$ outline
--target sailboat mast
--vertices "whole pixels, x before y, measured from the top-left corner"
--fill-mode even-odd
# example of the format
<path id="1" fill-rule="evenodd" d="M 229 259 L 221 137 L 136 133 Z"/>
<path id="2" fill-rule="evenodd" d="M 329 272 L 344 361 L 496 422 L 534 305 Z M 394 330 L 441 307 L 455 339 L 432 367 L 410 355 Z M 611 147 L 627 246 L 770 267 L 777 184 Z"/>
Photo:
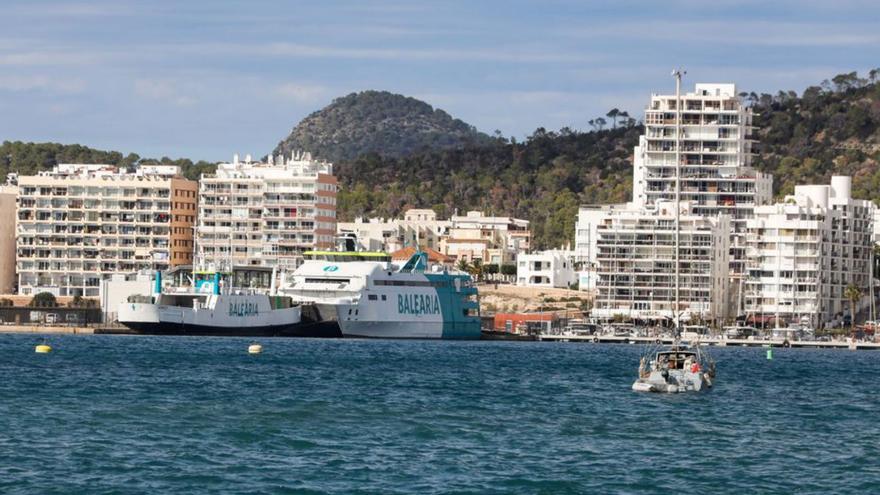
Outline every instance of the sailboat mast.
<path id="1" fill-rule="evenodd" d="M 674 321 L 676 334 L 680 333 L 680 328 L 681 324 L 680 319 L 681 314 L 680 307 L 680 197 L 681 153 L 681 123 L 682 107 L 680 91 L 682 71 L 678 69 L 672 71 L 676 81 L 676 115 L 675 138 L 675 177 L 674 196 L 675 212 L 674 257 L 675 268 L 674 275 Z"/>

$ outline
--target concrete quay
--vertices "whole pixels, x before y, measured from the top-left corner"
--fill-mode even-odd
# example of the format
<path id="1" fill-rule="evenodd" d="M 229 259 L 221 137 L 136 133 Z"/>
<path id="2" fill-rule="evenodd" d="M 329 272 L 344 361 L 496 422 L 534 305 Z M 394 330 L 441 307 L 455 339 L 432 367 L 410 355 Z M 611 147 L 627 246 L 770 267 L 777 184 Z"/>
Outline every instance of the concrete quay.
<path id="1" fill-rule="evenodd" d="M 95 327 L 60 326 L 31 325 L 0 325 L 0 334 L 95 334 Z"/>
<path id="2" fill-rule="evenodd" d="M 853 342 L 845 341 L 786 341 L 782 339 L 739 339 L 705 338 L 699 340 L 702 344 L 712 346 L 770 347 L 813 348 L 826 348 L 880 350 L 880 343 L 857 341 Z M 541 341 L 572 342 L 619 344 L 645 344 L 656 343 L 669 344 L 673 343 L 673 338 L 641 337 L 621 337 L 605 335 L 576 335 L 554 334 L 540 334 L 537 339 Z"/>

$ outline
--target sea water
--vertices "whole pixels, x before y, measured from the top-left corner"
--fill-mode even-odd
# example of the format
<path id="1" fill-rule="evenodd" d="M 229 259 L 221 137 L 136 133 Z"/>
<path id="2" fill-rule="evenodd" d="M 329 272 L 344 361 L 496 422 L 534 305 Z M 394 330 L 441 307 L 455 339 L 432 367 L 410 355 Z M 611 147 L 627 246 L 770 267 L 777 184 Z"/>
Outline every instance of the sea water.
<path id="1" fill-rule="evenodd" d="M 0 336 L 0 493 L 503 493 L 878 493 L 880 485 L 880 353 L 868 351 L 778 349 L 770 362 L 762 349 L 712 348 L 719 365 L 716 387 L 708 393 L 667 395 L 632 393 L 642 346 L 563 343 L 262 339 L 263 354 L 248 355 L 249 339 L 223 338 L 104 336 L 49 336 L 52 354 L 34 354 L 35 336 Z"/>

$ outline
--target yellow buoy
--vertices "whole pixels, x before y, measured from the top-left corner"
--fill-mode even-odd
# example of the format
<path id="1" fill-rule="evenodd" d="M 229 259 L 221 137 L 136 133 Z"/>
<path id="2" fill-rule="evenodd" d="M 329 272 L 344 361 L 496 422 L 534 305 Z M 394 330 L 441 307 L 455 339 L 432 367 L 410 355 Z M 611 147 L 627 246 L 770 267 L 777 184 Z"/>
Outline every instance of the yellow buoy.
<path id="1" fill-rule="evenodd" d="M 251 354 L 260 354 L 262 351 L 262 346 L 259 344 L 251 344 L 248 348 L 248 353 Z"/>
<path id="2" fill-rule="evenodd" d="M 51 352 L 52 349 L 50 345 L 44 344 L 40 344 L 35 347 L 35 352 L 38 353 L 47 353 Z"/>

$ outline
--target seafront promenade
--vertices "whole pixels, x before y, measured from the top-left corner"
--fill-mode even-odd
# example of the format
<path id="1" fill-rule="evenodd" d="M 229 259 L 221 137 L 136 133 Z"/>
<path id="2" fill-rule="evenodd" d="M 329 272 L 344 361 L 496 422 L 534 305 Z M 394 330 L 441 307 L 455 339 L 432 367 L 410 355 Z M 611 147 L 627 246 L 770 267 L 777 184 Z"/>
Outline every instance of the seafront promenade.
<path id="1" fill-rule="evenodd" d="M 880 350 L 880 343 L 859 341 L 837 340 L 832 341 L 800 340 L 787 341 L 782 339 L 739 339 L 707 338 L 700 341 L 703 345 L 717 346 L 813 348 L 829 348 L 859 350 Z M 41 334 L 64 335 L 120 334 L 132 334 L 123 327 L 103 327 L 15 325 L 0 326 L 0 334 Z M 608 335 L 585 335 L 541 334 L 532 339 L 536 341 L 607 344 L 647 344 L 654 343 L 671 344 L 674 340 L 670 338 L 644 337 L 620 337 Z M 496 338 L 491 340 L 505 340 Z"/>
<path id="2" fill-rule="evenodd" d="M 0 328 L 0 334 L 25 334 L 29 333 L 34 334 L 95 334 L 97 329 L 100 333 L 101 328 L 92 327 L 70 326 L 25 325 L 2 325 Z"/>

